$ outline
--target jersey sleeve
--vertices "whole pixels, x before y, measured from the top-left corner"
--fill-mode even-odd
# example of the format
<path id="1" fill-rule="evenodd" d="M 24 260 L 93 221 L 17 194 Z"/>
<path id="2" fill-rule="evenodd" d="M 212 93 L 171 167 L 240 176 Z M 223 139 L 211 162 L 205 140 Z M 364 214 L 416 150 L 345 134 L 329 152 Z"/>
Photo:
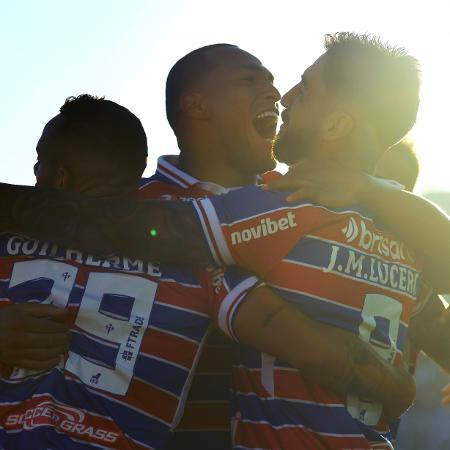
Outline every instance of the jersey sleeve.
<path id="1" fill-rule="evenodd" d="M 270 192 L 254 186 L 234 190 L 224 194 L 196 201 L 194 205 L 213 258 L 219 265 L 231 265 L 236 264 L 263 277 L 266 272 L 281 259 L 288 254 L 290 250 L 305 233 L 312 228 L 315 221 L 315 215 L 313 205 L 307 202 L 293 204 L 285 202 L 286 192 Z"/>
<path id="2" fill-rule="evenodd" d="M 217 328 L 232 340 L 238 341 L 234 331 L 234 319 L 239 308 L 245 300 L 246 295 L 253 289 L 263 284 L 259 278 L 238 267 L 231 267 L 227 268 L 216 266 L 212 266 L 203 270 L 200 276 L 208 286 L 209 296 L 209 306 L 212 319 Z"/>

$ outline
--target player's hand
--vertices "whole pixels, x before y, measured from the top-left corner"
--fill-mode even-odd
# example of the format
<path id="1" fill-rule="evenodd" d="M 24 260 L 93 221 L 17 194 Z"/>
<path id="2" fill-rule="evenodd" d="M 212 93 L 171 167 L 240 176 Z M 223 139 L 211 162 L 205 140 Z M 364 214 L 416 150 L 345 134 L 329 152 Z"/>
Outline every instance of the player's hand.
<path id="1" fill-rule="evenodd" d="M 443 388 L 442 391 L 442 397 L 441 401 L 443 405 L 449 405 L 450 403 L 450 384 L 449 384 Z"/>
<path id="2" fill-rule="evenodd" d="M 62 354 L 68 351 L 70 336 L 68 328 L 64 323 L 69 314 L 67 310 L 48 305 L 28 303 L 24 304 L 14 304 L 0 309 L 0 362 L 12 367 L 17 367 L 25 369 L 43 370 L 51 368 L 57 365 Z"/>
<path id="3" fill-rule="evenodd" d="M 364 173 L 346 168 L 334 162 L 326 161 L 317 162 L 317 161 L 304 160 L 290 167 L 289 171 L 282 177 L 268 184 L 265 189 L 272 190 L 289 190 L 294 191 L 286 199 L 291 202 L 302 200 L 309 200 L 332 208 L 336 208 L 351 205 L 358 204 L 362 191 L 374 183 L 375 179 Z"/>

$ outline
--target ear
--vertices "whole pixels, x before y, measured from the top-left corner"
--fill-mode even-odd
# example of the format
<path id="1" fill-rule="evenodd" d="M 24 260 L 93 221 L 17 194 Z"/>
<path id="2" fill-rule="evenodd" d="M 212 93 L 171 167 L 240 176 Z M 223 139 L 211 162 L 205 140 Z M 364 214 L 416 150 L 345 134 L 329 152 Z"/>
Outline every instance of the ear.
<path id="1" fill-rule="evenodd" d="M 329 141 L 333 141 L 341 139 L 346 137 L 353 131 L 354 127 L 354 121 L 352 116 L 346 112 L 342 110 L 338 110 L 330 114 L 324 121 L 322 129 L 323 139 Z"/>
<path id="2" fill-rule="evenodd" d="M 180 108 L 183 116 L 188 118 L 204 120 L 204 119 L 208 118 L 209 112 L 208 106 L 206 101 L 204 97 L 200 93 L 194 92 L 190 92 L 182 95 L 180 99 Z"/>
<path id="3" fill-rule="evenodd" d="M 70 186 L 71 181 L 71 177 L 70 173 L 67 169 L 63 167 L 60 167 L 57 169 L 55 182 L 56 186 L 54 186 L 58 189 L 64 190 L 68 190 Z"/>

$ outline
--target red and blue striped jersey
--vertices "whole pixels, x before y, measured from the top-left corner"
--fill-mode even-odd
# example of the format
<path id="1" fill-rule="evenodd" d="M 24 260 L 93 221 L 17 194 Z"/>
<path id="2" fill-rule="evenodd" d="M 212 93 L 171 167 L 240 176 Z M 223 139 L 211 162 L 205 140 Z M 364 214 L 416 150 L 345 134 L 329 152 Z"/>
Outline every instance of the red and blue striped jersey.
<path id="1" fill-rule="evenodd" d="M 59 366 L 43 374 L 16 368 L 10 376 L 0 379 L 0 448 L 14 449 L 160 449 L 166 445 L 180 419 L 200 353 L 214 321 L 226 335 L 233 337 L 232 322 L 237 305 L 258 280 L 231 271 L 213 281 L 210 275 L 200 270 L 155 264 L 118 256 L 103 258 L 9 233 L 1 233 L 0 238 L 0 308 L 14 303 L 33 302 L 48 303 L 71 310 L 70 326 L 72 337 L 69 351 Z"/>
<path id="2" fill-rule="evenodd" d="M 167 449 L 168 450 L 186 450 L 190 449 L 201 450 L 227 450 L 231 448 L 230 422 L 230 393 L 232 358 L 232 344 L 230 340 L 224 338 L 222 334 L 213 330 L 206 340 L 187 400 L 184 414 Z M 141 199 L 183 200 L 188 201 L 213 195 L 226 190 L 220 186 L 210 183 L 203 183 L 176 167 L 177 156 L 165 157 L 159 157 L 156 173 L 152 177 L 142 180 L 139 195 Z M 213 274 L 220 275 L 222 270 L 213 269 Z"/>
<path id="3" fill-rule="evenodd" d="M 237 264 L 256 273 L 281 296 L 318 321 L 346 329 L 368 342 L 387 360 L 394 364 L 399 361 L 406 342 L 408 322 L 416 303 L 421 284 L 419 266 L 403 243 L 377 225 L 369 215 L 354 208 L 332 210 L 307 202 L 292 204 L 285 202 L 286 193 L 267 192 L 254 186 L 193 202 L 213 256 L 221 264 Z M 350 395 L 346 399 L 340 398 L 319 385 L 306 381 L 298 370 L 271 356 L 240 346 L 233 370 L 234 442 L 234 449 L 346 449 L 391 448 L 389 426 L 382 418 L 382 405 Z"/>

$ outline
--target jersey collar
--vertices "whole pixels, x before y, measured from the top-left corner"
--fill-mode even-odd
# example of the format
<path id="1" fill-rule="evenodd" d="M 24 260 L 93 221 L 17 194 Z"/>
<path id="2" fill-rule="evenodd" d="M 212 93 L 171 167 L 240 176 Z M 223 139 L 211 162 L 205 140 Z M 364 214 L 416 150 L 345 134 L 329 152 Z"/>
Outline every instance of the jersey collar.
<path id="1" fill-rule="evenodd" d="M 175 166 L 178 164 L 179 156 L 177 155 L 163 155 L 158 158 L 157 167 L 156 172 L 171 180 L 174 183 L 184 188 L 190 188 L 194 186 L 200 181 Z"/>
<path id="2" fill-rule="evenodd" d="M 158 160 L 156 172 L 168 179 L 174 183 L 185 189 L 195 187 L 214 194 L 221 194 L 231 190 L 212 182 L 201 181 L 181 170 L 177 166 L 179 159 L 179 155 L 163 155 L 158 158 Z"/>

